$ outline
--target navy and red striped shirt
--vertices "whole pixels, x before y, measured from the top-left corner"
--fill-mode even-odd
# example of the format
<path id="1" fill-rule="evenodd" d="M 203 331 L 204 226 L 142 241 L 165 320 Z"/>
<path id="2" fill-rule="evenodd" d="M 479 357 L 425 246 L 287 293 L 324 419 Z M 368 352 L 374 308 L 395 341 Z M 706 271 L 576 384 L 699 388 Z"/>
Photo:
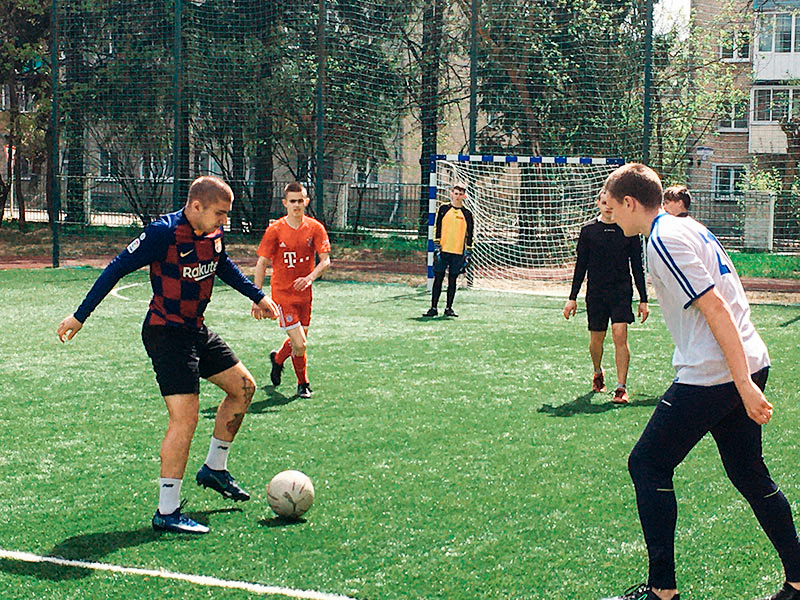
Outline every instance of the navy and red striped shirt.
<path id="1" fill-rule="evenodd" d="M 264 297 L 264 293 L 253 284 L 227 255 L 223 239 L 223 229 L 219 228 L 209 234 L 197 235 L 181 210 L 165 215 L 153 222 L 117 256 L 112 261 L 99 277 L 73 316 L 82 324 L 122 277 L 146 265 L 150 265 L 150 278 L 153 294 L 145 320 L 145 325 L 163 325 L 199 329 L 203 324 L 203 313 L 210 300 L 215 275 L 227 284 L 257 303 Z"/>

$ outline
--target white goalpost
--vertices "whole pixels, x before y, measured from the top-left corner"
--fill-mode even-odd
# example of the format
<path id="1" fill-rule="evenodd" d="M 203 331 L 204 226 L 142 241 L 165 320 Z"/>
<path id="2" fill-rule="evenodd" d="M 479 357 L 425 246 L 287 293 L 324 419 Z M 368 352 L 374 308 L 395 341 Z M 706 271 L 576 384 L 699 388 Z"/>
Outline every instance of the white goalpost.
<path id="1" fill-rule="evenodd" d="M 576 243 L 581 227 L 599 213 L 596 204 L 597 196 L 608 174 L 625 162 L 619 158 L 497 156 L 493 155 L 435 155 L 430 161 L 428 255 L 427 259 L 428 289 L 433 285 L 433 258 L 436 211 L 441 204 L 449 202 L 452 186 L 456 183 L 465 184 L 467 189 L 465 205 L 474 215 L 474 228 L 472 264 L 462 279 L 470 287 L 529 292 L 544 291 L 571 279 L 575 258 Z"/>

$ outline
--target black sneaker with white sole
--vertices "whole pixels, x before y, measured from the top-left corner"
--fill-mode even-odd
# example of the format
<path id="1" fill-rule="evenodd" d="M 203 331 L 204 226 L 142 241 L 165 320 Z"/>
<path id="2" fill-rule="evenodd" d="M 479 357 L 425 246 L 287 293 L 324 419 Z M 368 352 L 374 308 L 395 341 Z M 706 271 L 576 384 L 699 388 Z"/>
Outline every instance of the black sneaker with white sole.
<path id="1" fill-rule="evenodd" d="M 250 495 L 238 485 L 236 481 L 227 470 L 214 470 L 204 464 L 197 473 L 196 478 L 197 484 L 205 488 L 210 488 L 221 494 L 224 498 L 236 501 L 246 501 L 250 499 Z"/>
<path id="2" fill-rule="evenodd" d="M 297 396 L 301 398 L 312 398 L 312 391 L 309 383 L 302 383 L 297 385 Z"/>

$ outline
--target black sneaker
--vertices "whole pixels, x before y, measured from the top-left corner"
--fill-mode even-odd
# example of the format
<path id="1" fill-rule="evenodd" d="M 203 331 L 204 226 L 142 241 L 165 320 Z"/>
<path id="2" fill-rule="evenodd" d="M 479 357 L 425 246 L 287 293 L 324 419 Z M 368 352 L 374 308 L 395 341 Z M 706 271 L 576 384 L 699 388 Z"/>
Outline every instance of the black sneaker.
<path id="1" fill-rule="evenodd" d="M 438 316 L 438 311 L 437 309 L 432 307 L 427 312 L 422 315 L 424 317 L 434 317 Z"/>
<path id="2" fill-rule="evenodd" d="M 224 498 L 231 499 L 235 501 L 246 501 L 250 499 L 250 495 L 237 484 L 235 480 L 227 470 L 213 470 L 204 464 L 197 473 L 196 478 L 197 484 L 205 488 L 210 488 L 221 494 Z"/>
<path id="3" fill-rule="evenodd" d="M 662 600 L 655 593 L 649 585 L 643 584 L 638 584 L 626 590 L 621 596 L 617 596 L 601 599 L 604 600 Z M 680 600 L 679 594 L 675 594 L 671 600 Z"/>
<path id="4" fill-rule="evenodd" d="M 312 398 L 312 391 L 309 383 L 302 383 L 297 385 L 297 396 L 301 398 Z"/>
<path id="5" fill-rule="evenodd" d="M 152 526 L 155 531 L 166 531 L 179 533 L 204 534 L 209 532 L 209 528 L 197 522 L 181 513 L 183 503 L 181 506 L 173 512 L 165 515 L 163 515 L 157 510 L 152 519 Z"/>
<path id="6" fill-rule="evenodd" d="M 444 312 L 444 316 L 449 317 L 458 317 L 458 313 L 457 315 L 454 310 L 450 307 L 447 307 Z"/>
<path id="7" fill-rule="evenodd" d="M 800 590 L 798 590 L 793 587 L 788 583 L 784 583 L 783 588 L 775 594 L 762 600 L 800 600 Z"/>
<path id="8" fill-rule="evenodd" d="M 270 352 L 271 370 L 270 376 L 272 384 L 276 387 L 280 385 L 281 381 L 282 373 L 284 366 L 285 365 L 277 363 L 276 358 L 277 352 L 275 351 Z"/>

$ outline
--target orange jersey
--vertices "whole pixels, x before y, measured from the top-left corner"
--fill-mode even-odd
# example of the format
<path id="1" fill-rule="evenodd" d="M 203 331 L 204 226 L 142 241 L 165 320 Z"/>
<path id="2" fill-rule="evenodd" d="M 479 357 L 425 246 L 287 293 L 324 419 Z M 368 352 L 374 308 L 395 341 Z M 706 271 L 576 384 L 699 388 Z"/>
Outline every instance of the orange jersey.
<path id="1" fill-rule="evenodd" d="M 267 228 L 257 249 L 258 256 L 272 259 L 271 289 L 273 299 L 277 302 L 283 299 L 311 300 L 311 285 L 304 291 L 296 291 L 292 285 L 296 279 L 310 274 L 315 266 L 315 254 L 329 253 L 331 248 L 327 232 L 321 222 L 304 215 L 302 224 L 296 229 L 288 223 L 286 217 L 277 220 Z"/>

